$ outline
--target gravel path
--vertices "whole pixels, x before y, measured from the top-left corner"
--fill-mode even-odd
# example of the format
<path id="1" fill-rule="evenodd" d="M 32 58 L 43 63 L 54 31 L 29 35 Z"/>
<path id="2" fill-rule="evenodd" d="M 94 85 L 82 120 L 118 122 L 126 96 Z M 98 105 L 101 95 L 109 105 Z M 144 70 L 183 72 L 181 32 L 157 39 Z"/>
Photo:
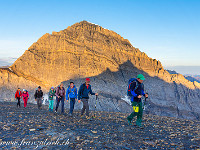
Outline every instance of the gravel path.
<path id="1" fill-rule="evenodd" d="M 138 127 L 128 125 L 126 118 L 128 114 L 120 113 L 96 112 L 96 117 L 89 120 L 80 117 L 80 112 L 76 111 L 75 110 L 74 117 L 70 117 L 65 114 L 65 115 L 50 113 L 47 110 L 47 106 L 44 106 L 42 110 L 38 110 L 36 105 L 29 103 L 27 108 L 17 108 L 16 103 L 10 102 L 0 102 L 0 149 L 40 149 L 114 149 L 200 149 L 200 121 L 183 120 L 174 118 L 154 116 L 152 115 L 144 115 L 143 124 L 144 122 L 144 129 L 136 128 Z M 90 113 L 94 115 L 94 112 Z"/>

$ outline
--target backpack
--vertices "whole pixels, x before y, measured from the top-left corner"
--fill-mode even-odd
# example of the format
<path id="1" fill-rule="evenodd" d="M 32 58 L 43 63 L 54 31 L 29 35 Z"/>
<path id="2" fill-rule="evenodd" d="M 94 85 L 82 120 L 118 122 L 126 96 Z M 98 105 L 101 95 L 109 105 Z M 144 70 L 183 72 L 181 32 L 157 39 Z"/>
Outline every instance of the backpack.
<path id="1" fill-rule="evenodd" d="M 70 94 L 72 92 L 70 87 L 69 85 Z M 74 94 L 76 91 L 76 87 L 74 90 Z"/>
<path id="2" fill-rule="evenodd" d="M 136 85 L 135 89 L 139 88 L 138 87 L 138 84 L 136 80 L 138 79 L 134 78 L 131 78 L 130 80 L 129 78 L 128 85 L 127 96 L 128 96 L 132 97 L 131 90 L 131 86 L 135 81 Z"/>

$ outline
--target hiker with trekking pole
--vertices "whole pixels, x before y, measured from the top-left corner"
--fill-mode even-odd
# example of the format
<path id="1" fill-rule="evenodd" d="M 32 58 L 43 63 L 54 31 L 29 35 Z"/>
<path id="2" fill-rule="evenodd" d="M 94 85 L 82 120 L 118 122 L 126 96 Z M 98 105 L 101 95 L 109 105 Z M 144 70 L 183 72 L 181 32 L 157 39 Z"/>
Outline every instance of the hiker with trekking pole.
<path id="1" fill-rule="evenodd" d="M 83 107 L 81 111 L 81 116 L 82 118 L 85 111 L 86 109 L 86 118 L 89 119 L 90 119 L 89 114 L 89 106 L 88 102 L 89 98 L 89 94 L 98 96 L 98 93 L 93 93 L 91 87 L 90 83 L 90 79 L 88 78 L 87 77 L 85 83 L 82 84 L 79 89 L 78 94 L 78 100 L 79 104 L 82 100 L 83 106 Z"/>
<path id="2" fill-rule="evenodd" d="M 71 116 L 72 118 L 73 114 L 74 106 L 77 99 L 77 89 L 75 85 L 74 86 L 74 82 L 70 82 L 70 84 L 66 92 L 66 95 L 67 103 L 69 99 L 70 101 L 70 107 L 69 116 Z"/>
<path id="3" fill-rule="evenodd" d="M 66 98 L 65 95 L 65 89 L 63 83 L 61 83 L 59 87 L 58 85 L 55 95 L 56 95 L 56 103 L 57 101 L 55 112 L 56 114 L 59 106 L 60 101 L 61 103 L 61 114 L 65 115 L 64 114 L 64 102 Z"/>
<path id="4" fill-rule="evenodd" d="M 131 101 L 133 109 L 133 111 L 127 118 L 129 125 L 132 125 L 132 119 L 136 116 L 137 116 L 136 125 L 139 127 L 143 128 L 141 124 L 142 120 L 143 112 L 143 107 L 141 99 L 143 95 L 144 96 L 146 97 L 144 98 L 148 98 L 148 94 L 145 94 L 144 91 L 144 86 L 143 82 L 145 79 L 143 75 L 141 74 L 140 73 L 137 77 L 137 79 L 133 78 L 129 80 L 129 82 L 127 94 L 130 98 L 131 96 Z"/>

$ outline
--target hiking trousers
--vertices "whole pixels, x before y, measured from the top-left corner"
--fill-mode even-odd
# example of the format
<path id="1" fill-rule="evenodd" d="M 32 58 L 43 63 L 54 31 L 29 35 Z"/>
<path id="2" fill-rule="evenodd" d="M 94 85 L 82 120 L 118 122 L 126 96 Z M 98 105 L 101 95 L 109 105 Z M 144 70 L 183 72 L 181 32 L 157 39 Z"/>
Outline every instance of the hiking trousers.
<path id="1" fill-rule="evenodd" d="M 90 117 L 89 116 L 89 108 L 88 99 L 83 99 L 85 98 L 81 99 L 81 100 L 83 103 L 83 107 L 81 111 L 81 115 L 83 115 L 86 109 L 86 116 Z"/>
<path id="2" fill-rule="evenodd" d="M 20 106 L 20 97 L 17 97 L 18 103 L 17 101 L 17 106 L 21 107 Z"/>
<path id="3" fill-rule="evenodd" d="M 54 100 L 49 100 L 49 109 L 53 110 Z"/>
<path id="4" fill-rule="evenodd" d="M 37 101 L 38 109 L 41 109 L 42 105 L 42 98 L 38 98 L 36 99 Z"/>
<path id="5" fill-rule="evenodd" d="M 28 97 L 24 97 L 26 98 L 23 98 L 24 104 L 25 109 L 26 108 L 28 99 Z"/>
<path id="6" fill-rule="evenodd" d="M 141 126 L 142 119 L 143 113 L 142 102 L 132 102 L 132 106 L 139 106 L 139 112 L 137 112 L 133 111 L 127 118 L 129 121 L 133 121 L 132 120 L 136 115 L 137 117 L 136 124 L 137 126 Z"/>
<path id="7" fill-rule="evenodd" d="M 74 114 L 73 113 L 75 102 L 75 98 L 70 98 L 70 114 Z"/>
<path id="8" fill-rule="evenodd" d="M 64 96 L 63 96 L 59 98 L 57 96 L 56 98 L 57 104 L 56 105 L 56 109 L 55 109 L 57 113 L 57 111 L 59 106 L 60 100 L 61 102 L 61 113 L 64 113 Z"/>

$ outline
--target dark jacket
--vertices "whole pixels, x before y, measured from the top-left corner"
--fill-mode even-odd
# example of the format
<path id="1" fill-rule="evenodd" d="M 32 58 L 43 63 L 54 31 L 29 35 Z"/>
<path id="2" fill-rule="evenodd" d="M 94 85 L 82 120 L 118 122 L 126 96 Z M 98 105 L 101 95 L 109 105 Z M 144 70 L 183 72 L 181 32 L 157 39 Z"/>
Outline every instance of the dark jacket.
<path id="1" fill-rule="evenodd" d="M 143 95 L 144 96 L 145 95 L 144 90 L 144 84 L 139 82 L 137 79 L 135 83 L 134 81 L 133 84 L 132 83 L 130 88 L 131 90 L 131 94 L 133 95 L 131 99 L 132 103 L 133 101 L 136 102 L 141 102 L 141 98 L 139 98 L 136 96 Z M 137 88 L 136 86 L 137 84 Z"/>
<path id="2" fill-rule="evenodd" d="M 35 99 L 40 98 L 44 97 L 43 96 L 43 91 L 41 89 L 39 92 L 37 89 L 34 95 Z"/>
<path id="3" fill-rule="evenodd" d="M 58 96 L 66 98 L 65 97 L 65 90 L 64 86 L 61 90 L 60 86 L 58 87 L 57 87 L 55 95 L 58 97 Z"/>
<path id="4" fill-rule="evenodd" d="M 79 89 L 78 96 L 78 100 L 85 98 L 83 99 L 89 99 L 89 94 L 94 95 L 96 94 L 92 92 L 91 86 L 89 83 L 88 88 L 85 83 L 81 85 Z"/>

